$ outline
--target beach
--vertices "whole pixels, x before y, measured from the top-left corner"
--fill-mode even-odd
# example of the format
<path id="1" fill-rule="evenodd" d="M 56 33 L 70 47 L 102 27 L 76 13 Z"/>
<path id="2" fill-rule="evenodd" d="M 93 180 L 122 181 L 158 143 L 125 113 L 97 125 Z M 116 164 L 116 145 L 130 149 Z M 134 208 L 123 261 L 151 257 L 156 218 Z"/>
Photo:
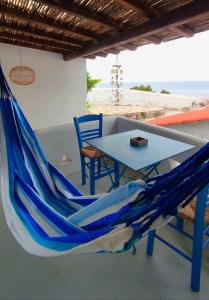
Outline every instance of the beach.
<path id="1" fill-rule="evenodd" d="M 100 89 L 95 88 L 90 92 L 88 93 L 89 113 L 102 113 L 105 115 L 110 115 L 117 114 L 132 117 L 136 119 L 144 119 L 155 118 L 164 115 L 170 115 L 192 110 L 197 109 L 207 108 L 209 105 L 209 98 L 177 95 L 171 94 L 165 94 L 149 92 L 145 92 L 127 89 L 122 89 L 122 96 L 119 105 L 116 105 L 112 89 L 108 88 Z"/>

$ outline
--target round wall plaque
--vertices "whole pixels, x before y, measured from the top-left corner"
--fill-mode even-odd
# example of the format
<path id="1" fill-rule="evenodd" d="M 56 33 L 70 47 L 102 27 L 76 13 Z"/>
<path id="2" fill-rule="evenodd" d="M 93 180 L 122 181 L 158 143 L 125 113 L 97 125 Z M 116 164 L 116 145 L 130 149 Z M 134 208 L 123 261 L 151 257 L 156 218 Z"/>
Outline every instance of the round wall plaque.
<path id="1" fill-rule="evenodd" d="M 12 82 L 19 85 L 27 85 L 32 84 L 35 80 L 35 74 L 34 70 L 28 67 L 24 66 L 17 66 L 13 68 L 12 68 L 9 73 L 9 77 Z"/>

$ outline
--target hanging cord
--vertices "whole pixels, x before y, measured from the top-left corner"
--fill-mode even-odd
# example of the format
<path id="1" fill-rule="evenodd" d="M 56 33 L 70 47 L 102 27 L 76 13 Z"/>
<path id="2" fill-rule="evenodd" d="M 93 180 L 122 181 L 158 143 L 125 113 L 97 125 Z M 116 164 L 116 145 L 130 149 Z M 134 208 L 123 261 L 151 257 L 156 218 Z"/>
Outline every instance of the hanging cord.
<path id="1" fill-rule="evenodd" d="M 19 55 L 21 68 L 23 65 L 22 60 L 22 56 L 20 46 L 19 47 Z"/>

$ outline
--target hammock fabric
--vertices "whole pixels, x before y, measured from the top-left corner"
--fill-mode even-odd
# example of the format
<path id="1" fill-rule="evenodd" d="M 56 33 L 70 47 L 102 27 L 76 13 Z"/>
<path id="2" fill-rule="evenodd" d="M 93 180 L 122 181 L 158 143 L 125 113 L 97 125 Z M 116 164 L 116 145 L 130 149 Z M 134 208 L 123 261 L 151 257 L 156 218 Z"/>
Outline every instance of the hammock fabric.
<path id="1" fill-rule="evenodd" d="M 12 94 L 1 69 L 0 70 L 0 122 L 1 146 L 1 197 L 4 211 L 8 226 L 16 239 L 25 250 L 32 254 L 40 256 L 54 256 L 69 253 L 85 253 L 95 252 L 100 253 L 121 252 L 129 249 L 146 234 L 149 229 L 165 222 L 167 217 L 176 213 L 178 207 L 188 204 L 191 199 L 209 182 L 209 143 L 179 166 L 168 173 L 154 178 L 146 182 L 142 181 L 129 183 L 108 194 L 100 196 L 85 196 L 54 167 L 47 161 L 34 133 Z"/>

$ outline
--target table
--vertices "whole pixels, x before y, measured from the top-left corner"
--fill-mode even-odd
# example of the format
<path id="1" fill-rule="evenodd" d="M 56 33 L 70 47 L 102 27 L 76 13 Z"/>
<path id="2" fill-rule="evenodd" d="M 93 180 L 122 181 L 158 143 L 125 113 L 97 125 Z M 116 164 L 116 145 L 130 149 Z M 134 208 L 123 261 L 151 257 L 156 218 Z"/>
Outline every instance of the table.
<path id="1" fill-rule="evenodd" d="M 119 187 L 119 182 L 121 175 L 119 172 L 119 164 L 121 163 L 132 170 L 137 171 L 151 167 L 156 166 L 163 161 L 176 155 L 182 153 L 195 147 L 194 145 L 187 144 L 182 142 L 147 132 L 137 129 L 133 130 L 111 135 L 98 138 L 90 140 L 88 140 L 88 145 L 89 144 L 108 156 L 114 160 L 115 160 L 115 185 Z M 135 147 L 130 145 L 130 138 L 137 137 L 139 136 L 148 139 L 148 145 L 143 146 L 139 147 Z"/>

